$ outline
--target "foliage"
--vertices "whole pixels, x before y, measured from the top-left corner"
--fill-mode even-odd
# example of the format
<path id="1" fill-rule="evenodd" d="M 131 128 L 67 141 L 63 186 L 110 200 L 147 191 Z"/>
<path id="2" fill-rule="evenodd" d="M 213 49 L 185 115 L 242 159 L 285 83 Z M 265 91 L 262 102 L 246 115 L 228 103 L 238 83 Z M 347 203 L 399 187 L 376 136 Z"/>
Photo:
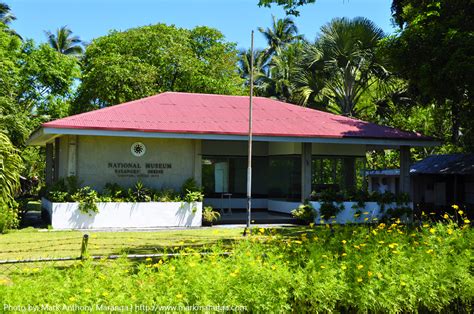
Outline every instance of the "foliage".
<path id="1" fill-rule="evenodd" d="M 474 124 L 471 118 L 474 108 L 472 98 L 473 93 L 474 59 L 474 40 L 472 34 L 474 27 L 474 23 L 471 17 L 472 9 L 472 0 L 436 0 L 430 1 L 394 0 L 392 7 L 394 19 L 400 28 L 398 36 L 394 36 L 385 43 L 385 52 L 389 56 L 395 70 L 401 77 L 408 80 L 409 94 L 422 104 L 428 106 L 435 104 L 436 112 L 443 113 L 445 122 L 449 123 L 450 144 L 462 146 L 468 149 L 474 147 Z"/>
<path id="2" fill-rule="evenodd" d="M 109 35 L 97 38 L 87 47 L 83 61 L 83 80 L 78 92 L 78 97 L 72 110 L 76 113 L 133 100 L 166 91 L 180 91 L 206 93 L 237 94 L 242 93 L 242 82 L 236 70 L 238 54 L 234 43 L 226 42 L 224 36 L 217 30 L 206 27 L 197 27 L 191 30 L 183 29 L 163 24 L 157 24 L 128 30 L 123 32 L 113 31 Z"/>
<path id="3" fill-rule="evenodd" d="M 379 54 L 377 48 L 379 42 L 384 36 L 384 32 L 371 21 L 365 18 L 356 18 L 352 19 L 342 18 L 336 18 L 321 28 L 321 34 L 313 44 L 308 44 L 303 52 L 303 60 L 301 64 L 301 70 L 310 73 L 302 73 L 298 83 L 301 95 L 300 102 L 305 105 L 313 105 L 323 97 L 328 100 L 328 109 L 335 113 L 346 115 L 353 115 L 364 109 L 357 106 L 361 97 L 374 83 L 386 81 L 389 77 L 389 73 L 385 68 L 384 61 Z M 315 82 L 315 86 L 307 85 L 307 78 L 313 76 L 319 76 L 324 80 Z M 308 97 L 318 96 L 315 100 Z"/>
<path id="4" fill-rule="evenodd" d="M 20 172 L 22 168 L 22 161 L 17 151 L 7 136 L 0 130 L 0 205 L 9 205 L 13 203 L 14 198 L 20 187 L 19 182 Z"/>
<path id="5" fill-rule="evenodd" d="M 72 200 L 79 203 L 79 211 L 87 214 L 92 215 L 92 213 L 98 213 L 99 209 L 96 203 L 100 200 L 96 191 L 92 190 L 88 185 L 77 190 L 77 192 L 71 196 Z"/>
<path id="6" fill-rule="evenodd" d="M 47 30 L 45 33 L 47 37 L 49 45 L 55 50 L 62 54 L 67 55 L 79 55 L 83 53 L 83 49 L 81 45 L 82 42 L 78 36 L 72 36 L 72 31 L 66 26 L 62 26 L 56 30 L 56 33 L 53 33 Z"/>
<path id="7" fill-rule="evenodd" d="M 16 207 L 16 204 L 13 204 L 7 205 L 2 202 L 0 202 L 0 234 L 8 232 L 8 230 L 18 227 L 19 221 L 18 215 L 18 211 Z"/>
<path id="8" fill-rule="evenodd" d="M 300 205 L 297 209 L 292 210 L 291 213 L 294 217 L 308 224 L 310 223 L 314 223 L 314 222 L 316 218 L 317 214 L 310 202 L 304 202 L 306 203 Z"/>
<path id="9" fill-rule="evenodd" d="M 261 6 L 267 7 L 271 7 L 272 4 L 275 4 L 279 6 L 282 6 L 285 11 L 286 11 L 286 14 L 290 15 L 299 16 L 299 12 L 298 9 L 299 7 L 307 4 L 311 4 L 316 2 L 316 0 L 259 0 L 258 5 Z"/>
<path id="10" fill-rule="evenodd" d="M 336 218 L 337 215 L 344 209 L 344 205 L 341 203 L 336 204 L 335 202 L 329 201 L 323 201 L 321 205 L 319 211 L 321 218 L 325 220 L 329 220 L 331 218 Z"/>
<path id="11" fill-rule="evenodd" d="M 471 269 L 473 232 L 469 226 L 457 225 L 448 220 L 443 223 L 426 223 L 422 226 L 415 228 L 394 223 L 389 226 L 382 224 L 370 229 L 364 226 L 340 226 L 311 228 L 259 229 L 232 246 L 230 257 L 217 254 L 230 249 L 219 244 L 204 248 L 187 247 L 179 251 L 176 258 L 150 259 L 140 262 L 114 261 L 82 261 L 69 268 L 46 267 L 41 269 L 28 267 L 10 275 L 7 281 L 0 281 L 0 302 L 7 304 L 38 306 L 42 304 L 94 306 L 99 303 L 107 306 L 148 304 L 151 299 L 156 305 L 163 304 L 174 306 L 215 306 L 219 305 L 244 306 L 248 312 L 315 312 L 335 312 L 339 313 L 358 312 L 385 313 L 418 312 L 443 312 L 472 313 L 474 293 L 474 279 Z M 201 257 L 197 252 L 206 249 L 212 254 Z"/>
<path id="12" fill-rule="evenodd" d="M 8 24 L 15 20 L 16 20 L 16 17 L 15 16 L 11 11 L 10 7 L 5 3 L 0 2 L 0 23 L 4 24 Z"/>
<path id="13" fill-rule="evenodd" d="M 141 181 L 138 181 L 132 189 L 129 189 L 128 195 L 130 200 L 133 202 L 150 202 L 152 199 L 151 194 L 153 193 L 149 189 L 145 187 Z"/>
<path id="14" fill-rule="evenodd" d="M 294 22 L 291 18 L 286 17 L 282 19 L 278 19 L 274 16 L 272 16 L 272 27 L 264 29 L 262 26 L 258 28 L 259 32 L 263 35 L 267 42 L 267 48 L 264 52 L 271 57 L 277 50 L 282 49 L 287 45 L 296 41 L 302 37 L 298 35 L 298 30 Z"/>
<path id="15" fill-rule="evenodd" d="M 216 211 L 210 206 L 205 206 L 202 213 L 203 221 L 204 222 L 211 224 L 216 221 L 221 217 L 221 214 L 217 211 Z"/>

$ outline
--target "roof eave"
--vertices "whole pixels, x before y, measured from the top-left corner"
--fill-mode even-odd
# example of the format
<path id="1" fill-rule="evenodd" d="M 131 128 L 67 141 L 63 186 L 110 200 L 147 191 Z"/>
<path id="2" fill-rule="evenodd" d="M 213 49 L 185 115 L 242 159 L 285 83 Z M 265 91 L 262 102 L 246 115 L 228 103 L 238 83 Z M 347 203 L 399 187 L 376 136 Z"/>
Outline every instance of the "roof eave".
<path id="1" fill-rule="evenodd" d="M 142 138 L 170 138 L 193 139 L 216 140 L 248 140 L 248 135 L 230 134 L 192 133 L 147 132 L 135 130 L 113 130 L 95 129 L 43 127 L 33 133 L 28 141 L 27 145 L 44 145 L 56 137 L 62 135 L 73 135 L 106 136 L 135 137 Z M 429 139 L 399 139 L 377 138 L 351 137 L 342 137 L 338 138 L 332 137 L 309 137 L 293 136 L 259 135 L 253 135 L 254 141 L 279 142 L 323 143 L 340 144 L 357 144 L 370 145 L 381 148 L 386 147 L 413 146 L 411 147 L 431 147 L 440 145 L 440 142 Z"/>

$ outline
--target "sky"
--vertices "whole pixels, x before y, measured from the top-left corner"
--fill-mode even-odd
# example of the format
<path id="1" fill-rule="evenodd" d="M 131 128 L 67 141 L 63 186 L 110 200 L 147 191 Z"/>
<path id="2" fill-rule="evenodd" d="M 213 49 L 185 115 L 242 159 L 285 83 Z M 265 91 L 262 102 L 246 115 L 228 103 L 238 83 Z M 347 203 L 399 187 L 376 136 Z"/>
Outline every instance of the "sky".
<path id="1" fill-rule="evenodd" d="M 285 13 L 283 9 L 275 6 L 271 8 L 257 7 L 258 0 L 0 0 L 8 4 L 18 19 L 10 25 L 24 38 L 31 38 L 38 42 L 45 42 L 44 30 L 49 30 L 53 31 L 62 26 L 66 25 L 85 42 L 90 42 L 94 38 L 105 35 L 112 29 L 121 30 L 146 25 L 160 23 L 173 24 L 179 27 L 190 28 L 200 25 L 210 26 L 219 29 L 225 36 L 228 41 L 236 42 L 238 48 L 250 48 L 250 36 L 251 30 L 255 30 L 255 48 L 262 48 L 266 46 L 263 36 L 258 33 L 258 27 L 269 27 L 272 20 L 271 16 L 284 17 Z M 395 30 L 392 25 L 390 12 L 391 0 L 319 0 L 314 4 L 307 5 L 301 8 L 299 17 L 294 18 L 300 33 L 310 40 L 314 40 L 318 33 L 320 27 L 335 17 L 350 17 L 363 16 L 372 20 L 387 33 L 391 33 Z"/>

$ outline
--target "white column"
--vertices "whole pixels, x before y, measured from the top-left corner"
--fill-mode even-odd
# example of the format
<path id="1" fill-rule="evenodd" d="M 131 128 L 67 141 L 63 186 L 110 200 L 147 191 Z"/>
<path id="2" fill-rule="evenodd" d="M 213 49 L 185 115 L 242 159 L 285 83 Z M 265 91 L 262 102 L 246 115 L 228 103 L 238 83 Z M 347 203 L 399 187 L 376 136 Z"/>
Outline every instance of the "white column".
<path id="1" fill-rule="evenodd" d="M 304 201 L 311 195 L 312 189 L 312 150 L 312 143 L 302 143 L 301 160 L 301 180 L 302 178 L 301 185 L 301 200 Z"/>
<path id="2" fill-rule="evenodd" d="M 409 171 L 410 173 L 410 167 L 411 163 L 410 158 L 410 150 L 409 146 L 401 146 L 400 149 L 400 192 L 403 193 L 407 193 L 411 195 L 411 191 L 410 176 Z"/>
<path id="3" fill-rule="evenodd" d="M 193 175 L 194 179 L 199 186 L 202 186 L 202 141 L 200 140 L 194 140 L 194 162 Z"/>
<path id="4" fill-rule="evenodd" d="M 46 143 L 46 158 L 45 177 L 45 182 L 47 186 L 48 186 L 52 185 L 53 181 L 53 153 L 54 147 L 52 143 L 48 143 L 47 145 Z"/>
<path id="5" fill-rule="evenodd" d="M 77 174 L 77 136 L 73 135 L 70 135 L 68 139 L 68 176 L 76 176 Z"/>

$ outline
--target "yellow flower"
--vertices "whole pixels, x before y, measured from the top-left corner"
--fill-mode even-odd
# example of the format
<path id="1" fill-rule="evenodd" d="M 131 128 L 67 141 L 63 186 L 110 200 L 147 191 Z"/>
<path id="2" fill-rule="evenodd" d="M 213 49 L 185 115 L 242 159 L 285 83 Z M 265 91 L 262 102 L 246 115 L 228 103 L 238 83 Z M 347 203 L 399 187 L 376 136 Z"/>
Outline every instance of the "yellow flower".
<path id="1" fill-rule="evenodd" d="M 395 222 L 395 223 L 400 224 L 401 222 L 402 221 L 398 218 Z"/>
<path id="2" fill-rule="evenodd" d="M 274 269 L 278 268 L 274 265 L 272 265 L 271 268 L 272 270 L 276 270 Z"/>
<path id="3" fill-rule="evenodd" d="M 426 251 L 426 253 L 431 254 L 434 252 L 433 249 L 430 249 Z"/>
<path id="4" fill-rule="evenodd" d="M 357 278 L 357 282 L 359 283 L 363 281 L 363 279 L 361 278 Z"/>
<path id="5" fill-rule="evenodd" d="M 360 269 L 359 270 L 363 268 L 364 266 L 359 264 L 360 265 L 355 266 L 358 268 L 356 269 Z"/>
<path id="6" fill-rule="evenodd" d="M 465 213 L 461 210 L 458 211 L 459 215 L 463 215 Z"/>
<path id="7" fill-rule="evenodd" d="M 378 279 L 382 279 L 383 277 L 383 276 L 379 271 L 377 274 Z"/>
<path id="8" fill-rule="evenodd" d="M 459 206 L 455 204 L 454 205 L 453 203 L 452 208 L 456 210 L 459 209 Z"/>
<path id="9" fill-rule="evenodd" d="M 294 240 L 296 241 L 292 241 L 297 244 L 302 244 L 303 242 L 298 240 Z"/>
<path id="10" fill-rule="evenodd" d="M 406 286 L 406 283 L 402 281 L 400 283 L 401 286 Z"/>
<path id="11" fill-rule="evenodd" d="M 260 228 L 259 231 L 262 235 L 263 234 L 265 233 L 265 228 Z"/>
<path id="12" fill-rule="evenodd" d="M 346 256 L 348 254 L 346 253 L 342 253 L 341 256 Z"/>
<path id="13" fill-rule="evenodd" d="M 396 243 L 392 243 L 388 245 L 390 249 L 393 249 L 397 246 L 399 245 Z"/>
<path id="14" fill-rule="evenodd" d="M 448 229 L 447 232 L 450 236 L 451 235 L 453 234 L 453 230 L 452 229 Z"/>
<path id="15" fill-rule="evenodd" d="M 372 233 L 375 235 L 377 235 L 377 231 L 376 230 L 372 230 Z"/>
<path id="16" fill-rule="evenodd" d="M 437 231 L 433 228 L 430 228 L 429 231 L 431 234 L 435 234 L 436 232 Z"/>
<path id="17" fill-rule="evenodd" d="M 449 219 L 449 216 L 446 212 L 443 217 L 445 219 Z"/>
<path id="18" fill-rule="evenodd" d="M 422 211 L 422 216 L 425 216 L 426 215 L 424 211 Z"/>
<path id="19" fill-rule="evenodd" d="M 368 271 L 367 275 L 368 273 L 368 277 L 370 277 L 374 274 L 370 271 Z"/>
<path id="20" fill-rule="evenodd" d="M 364 217 L 364 221 L 368 221 L 370 219 L 366 217 L 365 219 Z"/>
<path id="21" fill-rule="evenodd" d="M 347 268 L 347 266 L 343 265 L 341 267 L 342 270 L 346 270 Z"/>
<path id="22" fill-rule="evenodd" d="M 183 297 L 183 295 L 181 294 L 177 294 L 176 297 L 178 299 L 182 299 Z"/>
<path id="23" fill-rule="evenodd" d="M 148 262 L 152 261 L 152 258 L 148 257 L 149 258 L 146 258 L 147 263 Z"/>
<path id="24" fill-rule="evenodd" d="M 382 241 L 377 242 L 380 244 L 384 244 L 386 242 Z"/>
<path id="25" fill-rule="evenodd" d="M 313 223 L 315 222 L 311 222 L 309 225 L 310 228 L 313 228 L 315 224 Z"/>
<path id="26" fill-rule="evenodd" d="M 341 244 L 346 244 L 348 242 L 345 240 L 340 241 L 343 243 Z"/>
<path id="27" fill-rule="evenodd" d="M 323 265 L 320 266 L 321 269 L 325 269 L 326 267 Z"/>
<path id="28" fill-rule="evenodd" d="M 470 222 L 470 220 L 469 219 L 465 219 L 464 222 L 465 224 L 469 224 Z"/>
<path id="29" fill-rule="evenodd" d="M 106 297 L 110 294 L 108 292 L 104 292 L 103 291 L 102 296 Z"/>

